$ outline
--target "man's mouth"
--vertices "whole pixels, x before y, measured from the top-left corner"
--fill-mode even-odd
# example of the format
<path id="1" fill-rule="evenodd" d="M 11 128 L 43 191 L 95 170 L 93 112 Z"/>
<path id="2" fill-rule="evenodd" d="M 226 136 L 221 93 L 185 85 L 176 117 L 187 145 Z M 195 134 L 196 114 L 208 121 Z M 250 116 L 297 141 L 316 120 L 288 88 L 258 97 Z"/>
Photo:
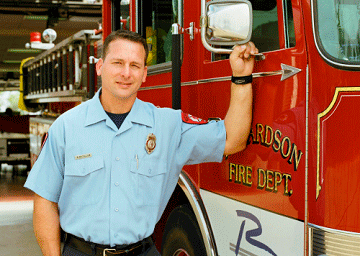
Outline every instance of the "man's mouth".
<path id="1" fill-rule="evenodd" d="M 121 86 L 124 87 L 130 87 L 131 85 L 131 83 L 120 82 L 116 82 L 116 84 Z"/>

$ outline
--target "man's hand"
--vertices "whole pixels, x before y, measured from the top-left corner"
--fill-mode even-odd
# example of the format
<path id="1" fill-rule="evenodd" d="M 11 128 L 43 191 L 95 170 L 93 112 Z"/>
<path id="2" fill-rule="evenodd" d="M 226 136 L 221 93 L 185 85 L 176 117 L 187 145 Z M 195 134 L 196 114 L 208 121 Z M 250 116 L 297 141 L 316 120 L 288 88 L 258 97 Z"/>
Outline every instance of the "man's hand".
<path id="1" fill-rule="evenodd" d="M 258 53 L 258 50 L 252 42 L 248 42 L 247 44 L 235 46 L 233 51 L 230 56 L 230 63 L 232 71 L 232 75 L 238 77 L 251 75 L 254 65 L 255 60 L 253 55 Z"/>
<path id="2" fill-rule="evenodd" d="M 251 83 L 239 85 L 232 83 L 231 88 L 231 95 L 229 108 L 225 120 L 225 127 L 227 135 L 224 154 L 226 155 L 233 154 L 245 149 L 251 126 L 252 118 L 252 87 Z M 248 76 L 252 74 L 255 60 L 252 55 L 258 53 L 258 50 L 252 42 L 246 44 L 241 46 L 236 46 L 230 56 L 230 63 L 232 71 L 232 75 L 237 77 Z"/>

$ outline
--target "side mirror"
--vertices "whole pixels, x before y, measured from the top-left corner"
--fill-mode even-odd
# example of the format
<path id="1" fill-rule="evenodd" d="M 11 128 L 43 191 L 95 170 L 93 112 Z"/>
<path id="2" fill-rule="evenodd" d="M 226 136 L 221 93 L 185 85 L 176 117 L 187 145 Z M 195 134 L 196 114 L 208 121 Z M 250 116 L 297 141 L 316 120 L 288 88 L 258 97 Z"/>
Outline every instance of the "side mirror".
<path id="1" fill-rule="evenodd" d="M 231 49 L 214 48 L 212 45 L 223 46 L 232 46 L 246 43 L 250 40 L 252 32 L 252 6 L 250 2 L 246 0 L 213 0 L 206 3 L 206 0 L 202 0 L 202 10 L 201 33 L 202 42 L 205 48 L 212 52 L 219 53 L 232 53 Z"/>

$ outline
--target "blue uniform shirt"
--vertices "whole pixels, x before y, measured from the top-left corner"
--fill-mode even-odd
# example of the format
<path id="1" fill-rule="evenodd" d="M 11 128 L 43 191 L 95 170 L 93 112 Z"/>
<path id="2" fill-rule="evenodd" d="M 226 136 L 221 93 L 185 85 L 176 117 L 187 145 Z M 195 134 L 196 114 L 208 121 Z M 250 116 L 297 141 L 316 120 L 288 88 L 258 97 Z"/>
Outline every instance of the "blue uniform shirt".
<path id="1" fill-rule="evenodd" d="M 152 104 L 137 99 L 119 130 L 108 116 L 99 101 L 100 89 L 94 98 L 68 111 L 56 119 L 48 131 L 48 137 L 37 160 L 28 177 L 25 186 L 47 200 L 58 203 L 61 227 L 64 231 L 94 243 L 114 245 L 135 243 L 151 235 L 166 206 L 174 190 L 183 166 L 187 164 L 195 164 L 203 162 L 221 162 L 224 152 L 226 133 L 223 121 L 199 125 L 182 122 L 182 111 L 156 107 Z M 145 149 L 149 133 L 156 137 L 156 146 L 150 154 Z"/>

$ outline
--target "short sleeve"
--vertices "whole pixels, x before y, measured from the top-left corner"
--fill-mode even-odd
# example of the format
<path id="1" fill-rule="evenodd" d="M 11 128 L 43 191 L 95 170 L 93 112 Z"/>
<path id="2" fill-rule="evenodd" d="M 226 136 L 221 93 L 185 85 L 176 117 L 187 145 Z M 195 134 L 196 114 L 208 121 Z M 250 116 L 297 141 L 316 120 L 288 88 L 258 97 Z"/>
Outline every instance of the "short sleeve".
<path id="1" fill-rule="evenodd" d="M 182 121 L 181 137 L 180 142 L 177 153 L 178 161 L 179 161 L 188 165 L 201 163 L 208 162 L 220 162 L 222 161 L 225 148 L 226 134 L 225 126 L 223 121 L 212 121 L 208 123 L 203 123 L 195 124 L 184 122 Z"/>
<path id="2" fill-rule="evenodd" d="M 49 129 L 46 141 L 44 141 L 41 151 L 36 161 L 31 170 L 24 186 L 25 187 L 31 190 L 40 196 L 52 202 L 58 202 L 63 182 L 64 164 L 64 150 L 65 146 L 64 135 L 64 130 L 60 122 L 57 119 Z"/>

